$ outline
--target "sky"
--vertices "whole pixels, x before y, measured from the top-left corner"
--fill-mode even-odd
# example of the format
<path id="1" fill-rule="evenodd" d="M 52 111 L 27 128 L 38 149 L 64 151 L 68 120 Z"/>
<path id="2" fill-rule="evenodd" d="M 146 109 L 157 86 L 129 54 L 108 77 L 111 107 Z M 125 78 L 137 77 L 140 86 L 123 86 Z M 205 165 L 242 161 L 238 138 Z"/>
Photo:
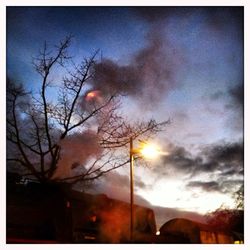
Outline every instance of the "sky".
<path id="1" fill-rule="evenodd" d="M 138 166 L 135 162 L 135 201 L 139 204 L 155 208 L 157 220 L 166 220 L 175 215 L 175 211 L 185 211 L 203 214 L 216 209 L 223 205 L 231 208 L 235 205 L 232 195 L 244 181 L 243 156 L 243 130 L 244 84 L 243 7 L 153 7 L 149 8 L 115 7 L 7 7 L 7 75 L 20 80 L 31 92 L 36 90 L 39 79 L 31 64 L 32 58 L 43 45 L 45 40 L 50 44 L 55 44 L 69 34 L 74 35 L 71 51 L 77 61 L 89 56 L 99 49 L 105 66 L 104 77 L 93 83 L 97 89 L 103 92 L 113 89 L 119 89 L 127 95 L 122 100 L 121 112 L 130 120 L 155 118 L 158 122 L 170 119 L 171 123 L 153 139 L 167 154 L 147 163 L 147 167 Z M 129 166 L 110 173 L 96 184 L 93 192 L 103 192 L 111 197 L 129 201 Z M 121 80 L 128 83 L 120 89 Z M 171 211 L 172 215 L 166 215 L 165 211 Z"/>

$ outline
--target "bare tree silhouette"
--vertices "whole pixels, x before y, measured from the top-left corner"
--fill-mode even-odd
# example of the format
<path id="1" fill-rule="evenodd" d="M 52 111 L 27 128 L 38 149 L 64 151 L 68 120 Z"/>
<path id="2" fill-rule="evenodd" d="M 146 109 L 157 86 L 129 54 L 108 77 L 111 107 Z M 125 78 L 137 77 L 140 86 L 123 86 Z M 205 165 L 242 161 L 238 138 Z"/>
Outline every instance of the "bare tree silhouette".
<path id="1" fill-rule="evenodd" d="M 77 65 L 73 62 L 69 53 L 72 37 L 68 36 L 51 50 L 46 42 L 38 55 L 33 61 L 34 68 L 40 76 L 41 82 L 38 93 L 28 92 L 22 84 L 17 84 L 15 80 L 7 78 L 7 155 L 8 167 L 14 166 L 24 175 L 34 176 L 40 182 L 64 182 L 75 183 L 79 181 L 90 181 L 96 179 L 109 172 L 125 165 L 128 161 L 126 149 L 130 138 L 148 138 L 164 128 L 168 121 L 159 123 L 152 119 L 146 122 L 142 120 L 132 124 L 118 112 L 121 104 L 121 96 L 119 92 L 102 95 L 100 91 L 91 88 L 90 80 L 94 77 L 97 52 Z M 58 72 L 64 72 L 61 83 L 54 83 Z"/>

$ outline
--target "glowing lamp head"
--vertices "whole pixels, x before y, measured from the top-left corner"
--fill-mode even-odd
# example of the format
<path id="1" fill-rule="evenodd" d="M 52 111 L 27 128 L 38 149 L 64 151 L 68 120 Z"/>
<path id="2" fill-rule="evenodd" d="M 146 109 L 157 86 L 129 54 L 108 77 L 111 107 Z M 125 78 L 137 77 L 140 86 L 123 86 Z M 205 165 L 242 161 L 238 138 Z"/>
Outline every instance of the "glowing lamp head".
<path id="1" fill-rule="evenodd" d="M 157 157 L 160 153 L 158 148 L 155 145 L 151 144 L 145 144 L 145 146 L 144 144 L 140 150 L 140 153 L 146 158 L 153 159 Z"/>

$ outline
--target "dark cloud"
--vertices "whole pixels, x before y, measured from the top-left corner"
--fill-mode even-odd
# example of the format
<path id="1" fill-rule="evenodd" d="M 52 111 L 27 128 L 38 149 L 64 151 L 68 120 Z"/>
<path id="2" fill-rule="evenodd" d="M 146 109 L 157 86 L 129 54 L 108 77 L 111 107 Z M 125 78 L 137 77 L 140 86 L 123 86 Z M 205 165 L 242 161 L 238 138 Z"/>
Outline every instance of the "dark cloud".
<path id="1" fill-rule="evenodd" d="M 140 18 L 144 21 L 146 21 L 150 23 L 159 20 L 166 19 L 171 13 L 169 8 L 155 7 L 136 7 L 138 8 L 134 8 L 134 12 L 136 16 Z"/>
<path id="2" fill-rule="evenodd" d="M 244 87 L 243 80 L 242 82 L 238 84 L 223 91 L 221 90 L 209 94 L 209 100 L 214 101 L 219 101 L 223 99 L 226 103 L 225 107 L 228 109 L 236 110 L 238 111 L 240 110 L 238 109 L 243 110 L 244 104 Z"/>
<path id="3" fill-rule="evenodd" d="M 208 182 L 196 181 L 193 181 L 189 182 L 186 186 L 189 188 L 201 188 L 203 190 L 207 192 L 212 192 L 221 190 L 220 189 L 219 184 L 217 182 L 213 181 Z"/>
<path id="4" fill-rule="evenodd" d="M 139 99 L 145 103 L 155 103 L 160 101 L 161 97 L 166 97 L 167 93 L 178 87 L 175 77 L 178 71 L 178 66 L 182 60 L 180 53 L 162 37 L 160 33 L 155 32 L 147 36 L 148 45 L 134 55 L 129 64 L 124 66 L 107 59 L 104 59 L 95 65 L 95 74 L 92 83 L 94 89 L 100 90 L 105 94 L 117 93 L 131 96 L 138 100 Z"/>
<path id="5" fill-rule="evenodd" d="M 238 31 L 237 29 L 238 34 L 242 36 L 243 32 L 243 24 L 242 26 L 243 20 L 243 7 L 204 7 L 206 8 L 201 8 L 202 12 L 205 14 L 207 21 L 208 28 L 215 32 L 221 32 L 231 27 L 231 29 L 235 28 L 235 25 L 237 25 Z M 241 26 L 241 29 L 239 29 L 239 26 Z"/>
<path id="6" fill-rule="evenodd" d="M 225 93 L 224 92 L 220 90 L 221 91 L 217 91 L 211 94 L 210 94 L 209 98 L 213 101 L 215 101 L 219 100 L 224 97 L 225 97 Z"/>
<path id="7" fill-rule="evenodd" d="M 225 106 L 225 109 L 231 113 L 227 121 L 226 127 L 227 126 L 230 128 L 235 131 L 240 131 L 238 132 L 243 133 L 243 121 L 244 101 L 244 87 L 243 80 L 242 82 L 228 89 L 226 94 L 229 97 L 227 102 Z"/>
<path id="8" fill-rule="evenodd" d="M 232 143 L 223 143 L 219 144 L 211 145 L 207 147 L 201 152 L 202 156 L 205 160 L 205 162 L 200 166 L 196 169 L 197 171 L 204 170 L 220 170 L 222 175 L 230 170 L 234 170 L 234 173 L 239 175 L 239 173 L 243 168 L 244 150 L 243 143 L 241 142 L 236 142 Z"/>
<path id="9" fill-rule="evenodd" d="M 166 31 L 169 24 L 176 18 L 176 27 L 187 24 L 197 18 L 202 22 L 202 30 L 208 32 L 211 37 L 210 32 L 214 32 L 216 36 L 218 32 L 228 35 L 233 25 L 235 31 L 236 26 L 242 24 L 243 8 L 231 7 L 233 8 L 207 7 L 162 7 L 142 7 L 130 8 L 135 17 L 145 21 L 148 25 L 148 31 L 145 37 L 146 40 L 145 47 L 132 55 L 128 64 L 124 65 L 104 58 L 102 61 L 96 64 L 95 69 L 96 74 L 92 82 L 93 88 L 103 91 L 104 94 L 117 93 L 133 96 L 135 100 L 140 99 L 144 104 L 153 105 L 160 102 L 162 97 L 166 98 L 171 91 L 182 86 L 179 80 L 177 80 L 180 76 L 180 71 L 185 67 L 189 67 L 185 53 L 185 49 L 176 43 L 172 42 L 170 35 Z"/>
<path id="10" fill-rule="evenodd" d="M 224 90 L 224 91 L 220 90 L 213 93 L 208 96 L 203 96 L 218 105 L 220 101 L 224 103 L 224 109 L 222 113 L 221 111 L 221 115 L 228 114 L 225 126 L 230 128 L 234 131 L 244 132 L 243 131 L 243 122 L 244 100 L 244 85 L 242 80 L 241 83 L 238 84 L 234 86 Z M 209 111 L 214 114 L 214 113 L 218 113 L 219 114 L 217 109 L 209 109 L 207 106 L 207 111 Z"/>
<path id="11" fill-rule="evenodd" d="M 196 155 L 191 154 L 188 150 L 183 147 L 176 146 L 172 144 L 165 147 L 168 149 L 169 155 L 163 157 L 163 162 L 153 169 L 157 181 L 161 178 L 165 178 L 169 176 L 178 176 L 183 179 L 189 189 L 195 188 L 199 188 L 207 192 L 217 192 L 230 194 L 235 191 L 235 188 L 243 183 L 244 166 L 243 157 L 244 153 L 243 142 L 236 142 L 232 143 L 226 143 L 212 144 L 200 149 L 200 153 Z M 207 181 L 202 181 L 192 180 L 193 177 L 202 176 L 202 174 L 208 175 Z"/>
<path id="12" fill-rule="evenodd" d="M 92 84 L 94 89 L 101 90 L 104 94 L 117 93 L 131 96 L 136 100 L 142 101 L 145 107 L 153 105 L 160 102 L 164 96 L 165 99 L 170 92 L 180 86 L 180 83 L 176 80 L 179 73 L 180 67 L 185 61 L 184 51 L 174 43 L 170 43 L 170 40 L 166 34 L 166 25 L 155 24 L 153 23 L 145 36 L 145 46 L 130 57 L 130 62 L 124 65 L 104 58 L 101 62 L 95 65 L 95 75 Z M 148 15 L 156 19 L 162 19 L 166 12 L 172 12 L 167 8 L 151 8 L 147 9 L 139 8 L 134 8 L 134 13 L 138 16 L 142 15 L 147 17 L 147 10 L 155 15 Z"/>
<path id="13" fill-rule="evenodd" d="M 180 7 L 182 8 L 170 7 L 138 7 L 134 9 L 136 16 L 149 23 L 161 21 L 166 20 L 173 16 L 178 16 L 179 18 L 190 14 L 192 10 L 190 8 Z"/>
<path id="14" fill-rule="evenodd" d="M 232 166 L 237 165 L 243 165 L 244 151 L 243 147 L 243 143 L 235 142 L 236 143 L 231 143 L 216 145 L 209 147 L 204 150 L 204 154 L 209 158 L 207 159 L 213 159 L 215 162 L 220 163 L 228 164 Z"/>
<path id="15" fill-rule="evenodd" d="M 137 17 L 151 24 L 153 23 L 157 23 L 160 21 L 167 21 L 174 17 L 181 19 L 183 19 L 184 22 L 187 17 L 195 15 L 204 17 L 204 23 L 207 27 L 216 32 L 220 32 L 230 25 L 232 29 L 232 25 L 238 25 L 243 23 L 243 7 L 183 7 L 166 7 L 160 6 L 162 7 L 138 7 L 134 9 Z M 243 27 L 239 32 L 243 33 Z"/>
<path id="16" fill-rule="evenodd" d="M 122 66 L 110 60 L 105 59 L 101 62 L 96 64 L 95 67 L 95 74 L 93 82 L 93 86 L 99 90 L 100 90 L 105 94 L 113 93 L 130 94 L 134 95 L 136 94 L 140 94 L 140 87 L 139 89 L 140 83 L 137 69 L 131 66 Z"/>
<path id="17" fill-rule="evenodd" d="M 244 102 L 244 86 L 243 84 L 239 84 L 230 89 L 229 90 L 228 92 L 231 98 L 233 106 L 232 104 L 232 106 L 236 108 L 239 108 L 243 110 Z"/>
<path id="18" fill-rule="evenodd" d="M 162 176 L 167 175 L 170 170 L 177 174 L 183 174 L 191 176 L 195 176 L 204 173 L 212 173 L 216 170 L 220 172 L 222 176 L 229 176 L 229 174 L 236 176 L 242 176 L 243 166 L 244 150 L 242 142 L 236 142 L 234 143 L 230 143 L 212 144 L 202 149 L 199 154 L 195 156 L 183 147 L 176 146 L 172 145 L 168 145 L 167 148 L 169 155 L 165 156 L 160 166 L 159 166 L 154 170 L 157 175 Z"/>
<path id="19" fill-rule="evenodd" d="M 202 160 L 199 157 L 195 158 L 191 155 L 191 153 L 187 151 L 184 147 L 174 147 L 172 144 L 172 149 L 169 150 L 169 155 L 165 157 L 165 164 L 169 164 L 173 166 L 176 170 L 181 172 L 188 173 L 192 172 L 194 167 Z"/>
<path id="20" fill-rule="evenodd" d="M 232 179 L 234 180 L 229 179 L 227 180 L 224 176 L 222 177 L 218 177 L 216 181 L 207 181 L 209 182 L 201 181 L 191 181 L 187 183 L 186 187 L 190 189 L 198 188 L 206 192 L 216 192 L 225 193 L 231 195 L 233 191 L 234 193 L 236 189 L 236 188 L 242 185 L 243 183 L 243 179 Z"/>

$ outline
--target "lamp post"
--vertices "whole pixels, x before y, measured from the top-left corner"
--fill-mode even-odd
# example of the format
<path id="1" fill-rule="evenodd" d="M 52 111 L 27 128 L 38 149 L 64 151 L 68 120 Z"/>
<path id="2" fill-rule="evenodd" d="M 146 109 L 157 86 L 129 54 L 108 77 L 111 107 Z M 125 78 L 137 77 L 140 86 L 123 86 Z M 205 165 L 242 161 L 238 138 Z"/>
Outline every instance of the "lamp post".
<path id="1" fill-rule="evenodd" d="M 133 143 L 133 139 L 131 136 L 130 141 L 130 241 L 133 242 L 133 235 L 134 217 L 134 187 L 133 183 L 134 167 L 134 160 Z"/>
<path id="2" fill-rule="evenodd" d="M 134 218 L 135 220 L 134 211 L 134 155 L 137 154 L 143 155 L 145 157 L 149 158 L 153 158 L 157 156 L 160 152 L 159 149 L 152 145 L 151 145 L 144 143 L 145 144 L 141 147 L 137 149 L 134 149 L 133 144 L 133 139 L 131 136 L 130 141 L 130 153 L 129 151 L 130 157 L 130 242 L 133 242 L 134 238 L 133 236 L 134 230 Z"/>

